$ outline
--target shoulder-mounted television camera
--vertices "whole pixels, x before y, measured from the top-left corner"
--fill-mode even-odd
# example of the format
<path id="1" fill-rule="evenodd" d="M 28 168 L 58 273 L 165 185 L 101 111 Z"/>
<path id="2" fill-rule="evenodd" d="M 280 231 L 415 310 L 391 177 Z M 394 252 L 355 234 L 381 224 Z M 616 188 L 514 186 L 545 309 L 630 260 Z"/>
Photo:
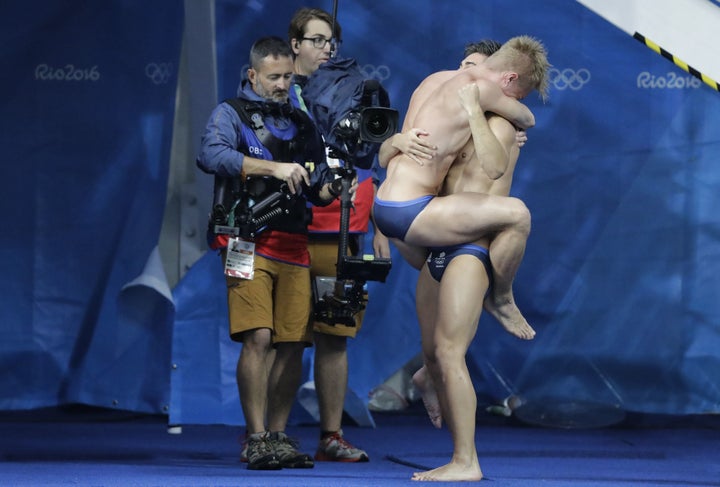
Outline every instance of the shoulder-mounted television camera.
<path id="1" fill-rule="evenodd" d="M 364 81 L 362 87 L 362 96 L 359 105 L 348 112 L 333 125 L 332 136 L 326 139 L 332 155 L 346 161 L 350 159 L 360 167 L 370 167 L 381 143 L 397 132 L 398 120 L 398 111 L 387 107 L 380 106 L 387 95 L 377 80 L 371 79 Z"/>
<path id="2" fill-rule="evenodd" d="M 389 94 L 376 79 L 367 79 L 354 58 L 331 58 L 308 77 L 302 92 L 302 96 L 316 124 L 333 156 L 346 161 L 352 158 L 352 163 L 363 168 L 370 168 L 381 143 L 397 131 L 398 121 L 398 112 L 390 107 Z"/>

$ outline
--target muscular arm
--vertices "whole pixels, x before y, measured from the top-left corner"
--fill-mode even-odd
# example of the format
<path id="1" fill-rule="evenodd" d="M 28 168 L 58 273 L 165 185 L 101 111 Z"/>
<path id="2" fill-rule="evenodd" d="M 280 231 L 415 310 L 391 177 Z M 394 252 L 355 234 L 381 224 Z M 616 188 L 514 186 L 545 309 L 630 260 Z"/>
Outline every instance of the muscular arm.
<path id="1" fill-rule="evenodd" d="M 487 114 L 488 125 L 495 139 L 502 148 L 504 155 L 505 153 L 504 165 L 502 173 L 499 177 L 493 179 L 498 180 L 504 177 L 508 177 L 512 178 L 512 173 L 514 168 L 514 164 L 510 168 L 511 162 L 514 162 L 519 154 L 519 149 L 515 127 L 504 118 L 491 114 Z M 490 170 L 486 165 L 487 161 L 483 161 L 483 168 L 486 173 Z"/>
<path id="2" fill-rule="evenodd" d="M 493 112 L 505 118 L 514 125 L 522 129 L 527 129 L 535 126 L 535 118 L 529 108 L 515 99 L 505 95 L 497 84 L 486 80 L 481 79 L 476 82 L 479 90 L 479 99 L 484 110 Z"/>
<path id="3" fill-rule="evenodd" d="M 435 153 L 436 147 L 422 138 L 429 133 L 421 129 L 414 128 L 404 132 L 395 134 L 383 142 L 379 150 L 378 157 L 379 164 L 382 168 L 386 168 L 388 163 L 393 157 L 401 152 L 404 153 L 421 165 L 423 165 L 422 159 L 431 159 Z"/>
<path id="4" fill-rule="evenodd" d="M 509 160 L 508 151 L 504 145 L 500 142 L 491 128 L 479 100 L 479 88 L 473 83 L 462 88 L 459 93 L 461 104 L 467 112 L 475 151 L 477 159 L 481 161 L 483 169 L 488 177 L 493 180 L 500 178 L 506 171 Z"/>

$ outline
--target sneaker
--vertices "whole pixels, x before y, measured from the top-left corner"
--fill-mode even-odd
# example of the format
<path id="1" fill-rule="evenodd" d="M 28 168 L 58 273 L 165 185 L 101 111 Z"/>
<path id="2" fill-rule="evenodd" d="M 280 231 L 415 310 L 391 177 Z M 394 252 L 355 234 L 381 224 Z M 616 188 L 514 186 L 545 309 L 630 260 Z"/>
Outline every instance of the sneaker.
<path id="1" fill-rule="evenodd" d="M 262 432 L 249 435 L 247 438 L 247 447 L 246 456 L 248 463 L 248 469 L 255 470 L 277 470 L 283 468 L 276 454 L 268 432 Z"/>
<path id="2" fill-rule="evenodd" d="M 242 438 L 241 443 L 241 447 L 240 460 L 243 464 L 248 462 L 247 454 L 248 446 L 248 440 L 249 434 L 246 429 L 244 436 Z"/>
<path id="3" fill-rule="evenodd" d="M 369 457 L 365 451 L 355 447 L 344 439 L 342 430 L 320 439 L 319 445 L 314 458 L 318 461 L 355 462 L 369 462 Z"/>
<path id="4" fill-rule="evenodd" d="M 283 432 L 272 432 L 269 437 L 271 443 L 280 464 L 284 468 L 314 468 L 314 463 L 310 455 L 300 453 L 297 449 L 299 445 L 298 442 L 290 438 Z"/>

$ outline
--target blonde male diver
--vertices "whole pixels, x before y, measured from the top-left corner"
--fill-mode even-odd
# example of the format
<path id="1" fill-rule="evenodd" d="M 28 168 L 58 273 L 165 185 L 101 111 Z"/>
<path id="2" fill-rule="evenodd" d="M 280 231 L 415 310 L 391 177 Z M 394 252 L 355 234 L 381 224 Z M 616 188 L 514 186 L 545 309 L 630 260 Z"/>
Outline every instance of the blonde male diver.
<path id="1" fill-rule="evenodd" d="M 444 416 L 453 437 L 454 452 L 450 463 L 436 469 L 414 474 L 413 480 L 479 480 L 482 476 L 474 443 L 476 396 L 465 362 L 465 353 L 476 331 L 483 302 L 477 295 L 485 295 L 494 274 L 495 260 L 491 267 L 488 249 L 501 233 L 500 228 L 490 226 L 471 243 L 455 242 L 451 244 L 429 245 L 430 253 L 421 271 L 417 289 L 417 308 L 422 337 L 424 365 L 413 378 L 423 393 L 423 399 L 435 426 L 439 427 Z M 470 135 L 449 165 L 437 195 L 473 194 L 493 200 L 514 202 L 508 196 L 520 144 L 524 143 L 524 131 L 518 136 L 514 125 L 499 116 L 484 117 L 488 106 L 505 106 L 492 97 L 498 93 L 484 91 L 483 83 L 473 82 L 462 85 L 455 93 Z M 396 160 L 398 149 L 414 162 L 416 168 L 437 163 L 438 148 L 430 136 L 439 128 L 426 129 L 420 121 L 423 111 L 458 72 L 439 72 L 426 78 L 413 95 L 405 121 L 404 132 L 395 136 L 381 151 L 381 161 Z M 531 339 L 535 334 L 517 309 L 512 298 L 512 279 L 515 270 L 509 268 L 509 289 L 503 290 L 509 297 L 513 313 L 496 316 L 507 330 L 520 338 Z M 416 267 L 423 262 L 426 250 L 401 248 L 401 252 Z M 548 66 L 542 47 L 529 38 L 518 38 L 536 50 L 538 66 Z M 484 56 L 479 53 L 468 55 L 461 65 L 462 70 L 470 70 L 482 63 Z M 521 259 L 529 228 L 529 212 L 526 228 L 521 231 L 517 265 Z M 408 244 L 407 234 L 415 223 L 411 221 L 402 236 Z M 492 298 L 485 301 L 485 305 L 494 316 Z M 512 80 L 512 74 L 500 74 L 500 80 Z M 434 199 L 421 197 L 426 208 Z M 535 88 L 545 87 L 542 75 Z M 519 98 L 523 91 L 507 90 Z M 495 205 L 483 203 L 492 211 Z M 451 84 L 456 89 L 460 82 Z"/>

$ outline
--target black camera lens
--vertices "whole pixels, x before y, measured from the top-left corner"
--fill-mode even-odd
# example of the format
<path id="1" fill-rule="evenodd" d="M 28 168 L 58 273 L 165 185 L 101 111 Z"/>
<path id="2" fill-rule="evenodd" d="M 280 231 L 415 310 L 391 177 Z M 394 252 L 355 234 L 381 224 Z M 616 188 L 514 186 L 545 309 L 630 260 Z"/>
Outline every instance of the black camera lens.
<path id="1" fill-rule="evenodd" d="M 388 131 L 389 127 L 389 121 L 386 117 L 376 113 L 371 116 L 367 121 L 366 129 L 368 133 L 375 137 L 381 137 L 385 136 Z"/>
<path id="2" fill-rule="evenodd" d="M 368 107 L 362 110 L 362 121 L 360 129 L 360 136 L 361 140 L 369 142 L 380 143 L 395 133 L 398 119 L 398 113 L 396 110 L 379 107 Z"/>

